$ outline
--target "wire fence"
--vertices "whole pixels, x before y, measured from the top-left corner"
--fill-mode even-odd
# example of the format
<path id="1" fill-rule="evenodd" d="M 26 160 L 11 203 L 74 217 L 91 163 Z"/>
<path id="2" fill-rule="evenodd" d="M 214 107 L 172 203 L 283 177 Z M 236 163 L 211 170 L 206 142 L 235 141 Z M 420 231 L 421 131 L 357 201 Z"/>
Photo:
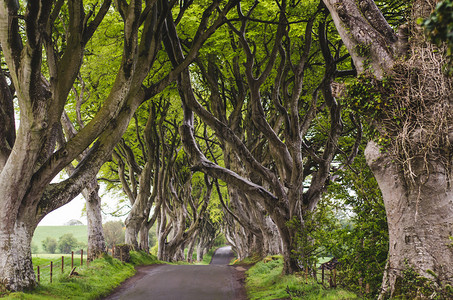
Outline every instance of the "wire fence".
<path id="1" fill-rule="evenodd" d="M 38 265 L 34 267 L 37 278 L 38 283 L 44 281 L 52 283 L 54 276 L 58 274 L 63 274 L 66 269 L 70 271 L 69 275 L 77 274 L 75 271 L 76 267 L 80 267 L 84 266 L 89 267 L 88 253 L 81 248 L 80 254 L 71 252 L 70 256 L 63 255 L 59 258 L 57 260 L 53 260 L 46 264 Z M 106 249 L 106 253 L 112 255 L 110 256 L 115 257 L 115 246 L 110 249 Z M 123 261 L 122 248 L 116 251 L 119 256 L 117 258 Z"/>
<path id="2" fill-rule="evenodd" d="M 67 270 L 70 268 L 70 274 L 74 273 L 75 267 L 84 265 L 89 266 L 89 262 L 84 255 L 84 251 L 82 248 L 80 251 L 80 256 L 72 251 L 70 257 L 64 255 L 56 261 L 52 261 L 48 264 L 36 266 L 35 270 L 37 277 L 38 282 L 41 282 L 43 280 L 48 280 L 51 284 L 54 276 L 59 273 L 63 274 Z"/>

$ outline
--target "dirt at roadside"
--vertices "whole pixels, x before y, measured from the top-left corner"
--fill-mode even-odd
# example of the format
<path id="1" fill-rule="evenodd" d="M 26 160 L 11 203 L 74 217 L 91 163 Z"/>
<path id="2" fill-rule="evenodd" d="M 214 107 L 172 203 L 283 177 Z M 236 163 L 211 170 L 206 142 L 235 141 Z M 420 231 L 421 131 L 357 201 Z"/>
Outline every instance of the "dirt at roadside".
<path id="1" fill-rule="evenodd" d="M 236 300 L 247 300 L 247 293 L 245 288 L 246 272 L 251 266 L 232 266 L 230 267 L 234 267 L 234 274 L 236 281 L 240 284 L 241 288 L 237 291 L 236 296 Z"/>

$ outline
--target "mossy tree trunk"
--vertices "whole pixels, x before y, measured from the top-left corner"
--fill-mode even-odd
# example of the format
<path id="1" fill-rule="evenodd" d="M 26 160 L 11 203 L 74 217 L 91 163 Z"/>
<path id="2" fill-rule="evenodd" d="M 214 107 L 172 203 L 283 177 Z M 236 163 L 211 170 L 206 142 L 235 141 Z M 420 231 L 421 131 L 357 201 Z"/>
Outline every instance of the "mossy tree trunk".
<path id="1" fill-rule="evenodd" d="M 418 17 L 426 17 L 434 7 L 437 1 L 413 1 L 408 22 L 396 35 L 372 0 L 323 0 L 330 12 L 340 35 L 354 60 L 359 73 L 371 75 L 377 79 L 376 84 L 385 77 L 400 81 L 392 86 L 391 93 L 381 92 L 383 101 L 392 100 L 389 111 L 375 109 L 374 113 L 378 112 L 380 117 L 367 116 L 380 135 L 388 143 L 379 146 L 373 141 L 369 142 L 366 152 L 367 162 L 373 171 L 383 195 L 388 221 L 390 245 L 388 261 L 380 297 L 395 296 L 402 290 L 398 288 L 404 282 L 403 271 L 410 268 L 420 275 L 432 280 L 434 287 L 440 290 L 447 284 L 452 284 L 453 264 L 453 251 L 450 238 L 453 231 L 453 193 L 451 189 L 452 165 L 453 126 L 451 122 L 453 113 L 451 91 L 452 85 L 451 80 L 442 73 L 442 51 L 427 43 L 422 30 L 416 23 Z M 426 294 L 421 297 L 430 297 Z"/>

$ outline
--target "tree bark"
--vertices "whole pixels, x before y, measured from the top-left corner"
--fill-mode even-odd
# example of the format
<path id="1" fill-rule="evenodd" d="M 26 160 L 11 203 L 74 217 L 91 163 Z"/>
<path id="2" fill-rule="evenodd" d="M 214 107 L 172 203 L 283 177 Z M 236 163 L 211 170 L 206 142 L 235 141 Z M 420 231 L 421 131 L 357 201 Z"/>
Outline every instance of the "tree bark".
<path id="1" fill-rule="evenodd" d="M 101 199 L 98 193 L 99 189 L 99 186 L 96 179 L 93 179 L 82 192 L 86 200 L 87 223 L 88 237 L 88 250 L 87 259 L 90 261 L 100 257 L 104 253 L 106 253 L 106 248 L 102 224 Z"/>
<path id="2" fill-rule="evenodd" d="M 188 245 L 188 248 L 186 261 L 190 263 L 193 263 L 193 255 L 195 247 L 196 239 L 197 241 L 199 229 L 197 229 L 190 238 Z"/>
<path id="3" fill-rule="evenodd" d="M 31 255 L 31 242 L 36 225 L 34 221 L 34 216 L 27 218 L 27 213 L 22 211 L 20 216 L 14 223 L 7 227 L 3 226 L 0 227 L 0 274 L 2 274 L 0 285 L 11 290 L 31 289 L 35 287 L 36 282 Z"/>
<path id="4" fill-rule="evenodd" d="M 395 295 L 401 287 L 401 272 L 410 267 L 414 268 L 419 274 L 442 285 L 451 282 L 451 276 L 453 268 L 453 251 L 450 238 L 452 234 L 453 222 L 453 192 L 450 185 L 450 179 L 453 173 L 440 162 L 430 161 L 430 173 L 409 186 L 404 177 L 401 167 L 394 163 L 391 158 L 381 152 L 379 148 L 374 142 L 370 142 L 367 147 L 366 152 L 367 161 L 370 166 L 382 192 L 385 205 L 389 229 L 389 256 L 383 282 L 383 294 Z M 420 157 L 415 163 L 418 167 L 423 168 L 425 163 Z M 434 278 L 427 270 L 433 271 L 438 277 Z"/>
<path id="5" fill-rule="evenodd" d="M 451 89 L 444 95 L 437 87 L 443 85 L 451 86 L 451 80 L 443 76 L 439 76 L 441 56 L 439 50 L 433 51 L 426 42 L 421 29 L 416 23 L 417 18 L 426 17 L 438 1 L 413 1 L 411 16 L 409 20 L 409 45 L 403 46 L 409 48 L 407 61 L 397 60 L 401 53 L 400 49 L 407 37 L 396 35 L 392 30 L 373 1 L 337 0 L 323 0 L 331 14 L 340 35 L 352 56 L 359 73 L 369 73 L 380 79 L 391 73 L 392 69 L 398 62 L 408 69 L 407 73 L 417 74 L 416 79 L 408 86 L 411 91 L 408 96 L 400 94 L 401 99 L 394 99 L 393 105 L 406 101 L 417 108 L 417 121 L 402 128 L 395 124 L 390 129 L 396 132 L 389 138 L 397 141 L 404 138 L 404 151 L 393 146 L 378 146 L 373 141 L 369 142 L 366 151 L 366 159 L 377 180 L 383 195 L 388 222 L 390 243 L 388 264 L 385 272 L 380 298 L 398 296 L 404 279 L 404 270 L 411 268 L 420 275 L 432 280 L 436 288 L 442 289 L 447 284 L 452 284 L 453 264 L 453 250 L 450 245 L 453 225 L 453 193 L 451 188 L 452 168 L 452 148 L 451 139 L 453 127 L 450 122 L 452 113 Z M 433 128 L 436 119 L 443 120 L 445 117 L 449 126 Z M 432 144 L 426 135 L 441 136 L 440 143 Z M 378 130 L 382 127 L 382 120 L 370 120 Z M 437 88 L 427 94 L 422 92 L 434 86 Z M 423 87 L 419 89 L 418 80 L 423 81 Z M 444 110 L 435 110 L 437 105 L 443 106 Z M 406 86 L 397 86 L 396 89 L 404 89 Z M 411 153 L 402 159 L 402 154 Z M 366 49 L 365 54 L 358 49 Z M 435 102 L 429 102 L 434 96 Z M 409 132 L 404 132 L 407 128 L 411 128 Z M 427 298 L 431 295 L 420 295 Z"/>

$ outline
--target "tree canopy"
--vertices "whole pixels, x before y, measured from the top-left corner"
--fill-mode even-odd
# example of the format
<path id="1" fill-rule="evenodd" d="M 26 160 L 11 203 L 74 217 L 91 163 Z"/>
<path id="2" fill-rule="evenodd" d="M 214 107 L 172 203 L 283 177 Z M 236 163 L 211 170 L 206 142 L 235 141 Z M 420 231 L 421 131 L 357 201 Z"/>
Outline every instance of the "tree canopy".
<path id="1" fill-rule="evenodd" d="M 0 279 L 6 278 L 8 289 L 19 290 L 36 285 L 29 248 L 34 229 L 43 217 L 84 192 L 92 225 L 101 230 L 98 182 L 119 190 L 129 211 L 125 223 L 125 244 L 149 252 L 149 229 L 155 224 L 160 260 L 183 260 L 186 247 L 191 258 L 196 244 L 199 260 L 221 232 L 241 259 L 249 255 L 283 254 L 285 274 L 304 269 L 314 271 L 319 255 L 335 255 L 350 266 L 344 268 L 358 276 L 344 276 L 353 284 L 366 279 L 376 297 L 380 291 L 380 275 L 384 278 L 380 297 L 399 294 L 398 284 L 403 279 L 407 263 L 421 276 L 435 280 L 441 295 L 450 281 L 452 248 L 445 247 L 452 222 L 451 184 L 451 81 L 442 70 L 445 55 L 436 47 L 449 38 L 451 1 L 442 1 L 430 17 L 435 1 L 312 0 L 308 1 L 195 0 L 191 1 L 140 0 L 2 1 L 0 9 L 0 119 L 0 208 L 0 256 Z M 104 227 L 110 244 L 115 242 L 111 234 L 120 236 L 119 224 Z M 429 44 L 416 19 L 429 17 L 423 23 L 435 45 Z M 63 180 L 55 180 L 63 171 L 67 174 Z M 15 121 L 15 109 L 21 118 Z"/>

